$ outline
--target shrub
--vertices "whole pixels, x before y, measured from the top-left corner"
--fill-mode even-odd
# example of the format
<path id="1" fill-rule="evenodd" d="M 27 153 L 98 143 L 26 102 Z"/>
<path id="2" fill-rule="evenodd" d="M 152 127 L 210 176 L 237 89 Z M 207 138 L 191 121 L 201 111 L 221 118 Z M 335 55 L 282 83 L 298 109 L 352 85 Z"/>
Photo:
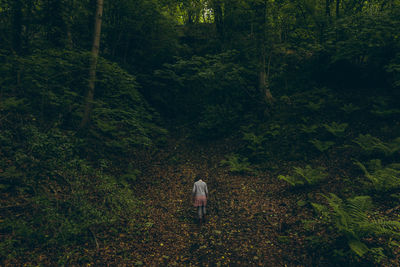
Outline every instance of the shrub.
<path id="1" fill-rule="evenodd" d="M 322 141 L 315 139 L 313 140 L 308 141 L 313 144 L 315 148 L 316 148 L 321 152 L 323 152 L 327 150 L 336 143 L 332 141 Z"/>
<path id="2" fill-rule="evenodd" d="M 250 168 L 250 163 L 249 163 L 247 158 L 244 158 L 237 154 L 231 154 L 227 156 L 227 160 L 223 160 L 219 163 L 222 165 L 226 165 L 229 166 L 230 170 L 230 172 L 237 173 L 246 173 L 246 172 L 250 173 L 254 172 L 254 170 Z"/>
<path id="3" fill-rule="evenodd" d="M 300 130 L 303 132 L 308 133 L 312 133 L 316 132 L 316 131 L 319 127 L 320 126 L 315 124 L 308 126 L 303 124 L 299 125 L 301 126 Z"/>
<path id="4" fill-rule="evenodd" d="M 355 164 L 361 168 L 365 175 L 371 182 L 375 190 L 382 192 L 390 191 L 395 189 L 400 188 L 400 164 L 391 164 L 385 167 L 383 167 L 380 160 L 371 160 L 369 163 L 369 167 L 370 171 L 368 171 L 366 167 L 360 162 L 356 161 Z"/>
<path id="5" fill-rule="evenodd" d="M 298 167 L 294 167 L 294 175 L 279 175 L 278 178 L 287 182 L 291 185 L 294 186 L 309 185 L 313 185 L 317 184 L 322 181 L 327 177 L 327 173 L 325 172 L 325 168 L 321 167 L 313 168 L 308 165 L 304 168 Z"/>
<path id="6" fill-rule="evenodd" d="M 20 136 L 26 140 L 23 151 L 20 147 L 14 154 L 9 154 L 9 161 L 0 168 L 5 168 L 5 172 L 0 172 L 0 193 L 9 192 L 24 199 L 23 214 L 12 209 L 7 212 L 7 219 L 0 227 L 0 231 L 6 236 L 8 241 L 0 242 L 1 251 L 0 257 L 17 257 L 25 254 L 33 248 L 46 249 L 57 248 L 54 256 L 61 257 L 65 248 L 90 242 L 95 242 L 94 237 L 99 232 L 112 227 L 126 227 L 125 222 L 133 221 L 142 204 L 134 195 L 128 184 L 133 174 L 119 178 L 107 174 L 102 170 L 93 168 L 87 160 L 81 159 L 74 153 L 77 141 L 73 135 L 54 128 L 45 134 L 31 125 L 20 131 Z"/>
<path id="7" fill-rule="evenodd" d="M 328 205 L 312 203 L 313 207 L 320 213 L 327 223 L 333 225 L 340 237 L 344 237 L 347 242 L 348 249 L 350 249 L 353 253 L 359 257 L 363 257 L 371 253 L 374 258 L 375 255 L 375 260 L 379 260 L 382 258 L 376 257 L 378 251 L 383 251 L 383 248 L 379 247 L 370 248 L 362 239 L 372 235 L 375 236 L 383 236 L 395 238 L 400 238 L 400 222 L 396 221 L 389 221 L 381 218 L 377 219 L 371 218 L 372 202 L 370 196 L 358 196 L 344 200 L 332 193 L 329 196 L 323 195 L 327 201 Z"/>
<path id="8" fill-rule="evenodd" d="M 367 135 L 360 134 L 353 142 L 359 145 L 362 149 L 364 151 L 368 154 L 375 152 L 383 153 L 386 156 L 390 156 L 397 152 L 398 151 L 400 151 L 400 137 L 399 137 L 395 139 L 390 142 L 386 143 L 380 140 L 379 138 L 371 136 L 370 134 L 365 134 Z"/>
<path id="9" fill-rule="evenodd" d="M 332 134 L 337 137 L 341 137 L 343 136 L 345 131 L 348 126 L 348 124 L 346 123 L 341 123 L 341 124 L 334 122 L 330 123 L 332 124 L 323 124 L 326 130 Z"/>
<path id="10" fill-rule="evenodd" d="M 358 110 L 360 110 L 360 108 L 356 106 L 351 103 L 350 104 L 346 104 L 342 106 L 344 107 L 341 107 L 341 111 L 342 109 L 345 113 L 349 114 L 354 112 Z"/>

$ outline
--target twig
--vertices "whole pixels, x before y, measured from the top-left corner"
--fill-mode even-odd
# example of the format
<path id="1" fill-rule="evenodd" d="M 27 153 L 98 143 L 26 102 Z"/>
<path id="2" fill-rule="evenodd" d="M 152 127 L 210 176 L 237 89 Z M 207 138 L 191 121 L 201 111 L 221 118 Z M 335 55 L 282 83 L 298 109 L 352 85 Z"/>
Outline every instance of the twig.
<path id="1" fill-rule="evenodd" d="M 400 205 L 398 206 L 397 206 L 393 208 L 386 211 L 385 214 L 387 214 L 391 213 L 395 210 L 400 209 Z"/>
<path id="2" fill-rule="evenodd" d="M 96 246 L 98 252 L 99 250 L 99 244 L 97 239 L 93 231 L 89 228 L 89 230 L 91 233 L 94 239 Z"/>

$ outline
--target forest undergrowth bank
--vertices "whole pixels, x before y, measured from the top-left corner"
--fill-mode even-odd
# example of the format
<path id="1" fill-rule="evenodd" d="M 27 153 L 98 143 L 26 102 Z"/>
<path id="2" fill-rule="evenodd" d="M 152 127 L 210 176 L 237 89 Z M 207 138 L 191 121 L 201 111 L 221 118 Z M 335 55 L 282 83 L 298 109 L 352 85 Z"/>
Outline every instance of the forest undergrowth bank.
<path id="1" fill-rule="evenodd" d="M 294 165 L 305 164 L 299 161 L 283 161 L 275 163 L 280 165 L 275 171 L 267 170 L 255 174 L 233 173 L 220 163 L 231 153 L 241 146 L 240 141 L 231 139 L 202 143 L 188 139 L 170 139 L 161 152 L 154 154 L 142 154 L 143 177 L 135 189 L 135 194 L 143 203 L 144 209 L 137 216 L 137 231 L 117 235 L 113 241 L 105 243 L 93 257 L 99 263 L 148 265 L 181 265 L 204 266 L 235 265 L 308 266 L 335 265 L 339 263 L 355 266 L 375 265 L 396 266 L 399 259 L 399 250 L 395 248 L 392 255 L 374 262 L 369 253 L 361 257 L 352 252 L 343 234 L 327 221 L 328 215 L 320 213 L 318 209 L 322 204 L 327 205 L 325 197 L 332 193 L 342 196 L 346 189 L 341 177 L 350 175 L 350 171 L 342 169 L 348 159 L 334 153 L 328 156 L 322 156 L 313 162 L 329 170 L 330 181 L 310 188 L 293 188 L 285 182 L 277 178 L 278 174 L 290 170 Z M 201 226 L 195 223 L 196 213 L 189 200 L 195 174 L 201 174 L 208 184 L 210 192 L 207 223 Z M 367 215 L 395 218 L 396 210 L 391 210 L 386 206 L 381 206 L 373 214 Z M 361 239 L 369 246 L 379 245 L 384 247 L 388 239 L 376 238 L 371 235 Z M 341 248 L 347 257 L 334 254 L 339 253 Z"/>

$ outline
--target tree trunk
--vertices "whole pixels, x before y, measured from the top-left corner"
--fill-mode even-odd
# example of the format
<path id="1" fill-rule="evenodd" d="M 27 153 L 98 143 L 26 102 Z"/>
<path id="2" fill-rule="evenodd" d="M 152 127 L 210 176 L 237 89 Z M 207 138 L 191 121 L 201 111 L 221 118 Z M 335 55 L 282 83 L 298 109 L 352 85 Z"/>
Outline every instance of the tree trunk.
<path id="1" fill-rule="evenodd" d="M 272 104 L 274 99 L 270 90 L 269 83 L 269 75 L 270 69 L 271 55 L 269 56 L 268 61 L 268 66 L 266 63 L 266 59 L 265 46 L 261 55 L 260 61 L 259 80 L 259 89 L 265 101 L 268 105 Z"/>
<path id="2" fill-rule="evenodd" d="M 12 34 L 12 43 L 13 47 L 12 48 L 16 54 L 20 54 L 22 49 L 22 4 L 20 0 L 14 0 L 12 6 L 13 29 Z"/>
<path id="3" fill-rule="evenodd" d="M 267 29 L 267 0 L 265 0 L 264 3 L 264 10 L 262 24 L 262 38 L 261 38 L 259 46 L 260 52 L 259 67 L 260 65 L 259 74 L 259 89 L 265 100 L 268 105 L 271 105 L 273 101 L 273 97 L 270 91 L 269 84 L 269 71 L 270 67 L 271 55 L 269 57 L 268 64 L 268 68 L 266 65 L 266 49 L 265 44 L 267 36 L 266 27 Z"/>
<path id="4" fill-rule="evenodd" d="M 340 11 L 340 0 L 336 0 L 336 18 L 339 18 L 340 13 L 339 9 Z"/>
<path id="5" fill-rule="evenodd" d="M 101 28 L 102 17 L 103 9 L 103 0 L 97 0 L 97 4 L 94 22 L 94 31 L 92 47 L 90 64 L 89 73 L 89 86 L 86 98 L 84 112 L 80 126 L 80 128 L 86 127 L 89 121 L 91 112 L 95 89 L 96 72 L 97 62 L 99 51 L 100 42 Z"/>
<path id="6" fill-rule="evenodd" d="M 214 15 L 214 21 L 218 36 L 221 42 L 225 41 L 224 40 L 223 18 L 221 3 L 219 0 L 215 0 L 213 3 Z"/>
<path id="7" fill-rule="evenodd" d="M 326 16 L 329 17 L 330 17 L 331 14 L 330 7 L 331 0 L 326 0 Z"/>

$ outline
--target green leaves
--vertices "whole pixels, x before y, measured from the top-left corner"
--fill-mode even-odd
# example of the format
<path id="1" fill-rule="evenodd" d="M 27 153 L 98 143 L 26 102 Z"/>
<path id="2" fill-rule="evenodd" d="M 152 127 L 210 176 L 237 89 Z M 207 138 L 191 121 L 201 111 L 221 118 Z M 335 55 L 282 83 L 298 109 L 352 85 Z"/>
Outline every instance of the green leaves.
<path id="1" fill-rule="evenodd" d="M 380 160 L 372 160 L 369 165 L 371 166 L 372 172 L 368 171 L 366 167 L 360 162 L 356 161 L 355 164 L 361 168 L 367 178 L 371 181 L 373 186 L 377 191 L 381 192 L 385 192 L 400 188 L 400 168 L 399 164 L 390 164 L 385 167 L 382 166 Z"/>
<path id="2" fill-rule="evenodd" d="M 315 139 L 313 140 L 308 141 L 313 144 L 315 148 L 316 148 L 321 152 L 323 152 L 327 150 L 336 143 L 332 141 L 322 141 Z"/>
<path id="3" fill-rule="evenodd" d="M 333 122 L 330 124 L 323 124 L 323 125 L 327 131 L 331 133 L 333 135 L 337 137 L 341 137 L 343 136 L 345 131 L 348 126 L 348 123 L 341 123 Z"/>
<path id="4" fill-rule="evenodd" d="M 346 238 L 349 249 L 359 257 L 364 257 L 368 252 L 373 254 L 378 251 L 382 247 L 369 248 L 362 239 L 372 235 L 377 236 L 399 236 L 400 232 L 400 222 L 394 221 L 388 221 L 384 219 L 372 219 L 370 215 L 372 208 L 372 201 L 370 196 L 358 196 L 344 200 L 331 192 L 328 196 L 323 194 L 329 206 L 313 203 L 314 208 L 329 219 L 329 223 L 333 225 L 338 233 Z M 383 253 L 381 256 L 385 256 Z"/>
<path id="5" fill-rule="evenodd" d="M 220 163 L 221 165 L 225 165 L 229 166 L 230 170 L 230 172 L 237 173 L 251 173 L 255 171 L 251 168 L 250 167 L 250 163 L 249 163 L 247 158 L 244 158 L 237 154 L 231 154 L 229 155 L 228 155 L 226 160 L 222 160 Z"/>
<path id="6" fill-rule="evenodd" d="M 379 139 L 379 138 L 369 135 L 371 134 L 365 134 L 367 135 L 360 134 L 353 142 L 359 145 L 362 149 L 364 151 L 369 154 L 376 152 L 382 153 L 386 156 L 390 156 L 397 152 L 398 151 L 400 151 L 400 137 L 399 137 L 395 139 L 390 142 L 384 142 Z"/>
<path id="7" fill-rule="evenodd" d="M 292 186 L 311 185 L 309 186 L 314 185 L 319 183 L 325 179 L 326 178 L 328 174 L 325 172 L 325 168 L 321 167 L 313 168 L 309 165 L 308 164 L 305 168 L 297 167 L 293 167 L 294 171 L 294 175 L 279 175 L 278 178 L 287 182 Z"/>

